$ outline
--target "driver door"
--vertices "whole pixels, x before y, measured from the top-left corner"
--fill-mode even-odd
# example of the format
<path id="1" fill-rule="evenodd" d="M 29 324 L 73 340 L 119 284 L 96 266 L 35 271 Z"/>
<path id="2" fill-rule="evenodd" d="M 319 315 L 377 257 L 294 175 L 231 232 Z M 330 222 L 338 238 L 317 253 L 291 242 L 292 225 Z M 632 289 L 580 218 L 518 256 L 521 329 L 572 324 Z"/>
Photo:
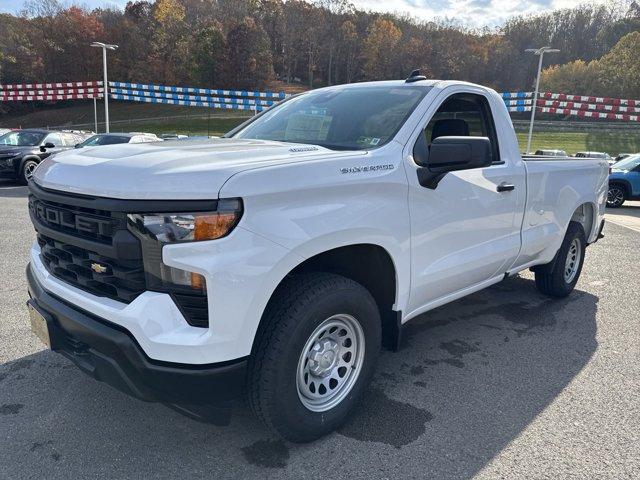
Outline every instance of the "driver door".
<path id="1" fill-rule="evenodd" d="M 451 94 L 442 100 L 436 113 L 423 123 L 419 135 L 425 135 L 427 144 L 442 136 L 469 136 L 488 137 L 491 143 L 492 164 L 486 167 L 446 173 L 435 189 L 422 187 L 418 182 L 415 173 L 409 171 L 409 205 L 411 224 L 411 291 L 407 315 L 417 314 L 462 295 L 503 274 L 517 256 L 520 248 L 520 226 L 526 193 L 524 167 L 517 152 L 501 152 L 490 104 L 483 94 L 473 94 L 466 92 Z M 513 189 L 501 189 L 506 184 Z"/>

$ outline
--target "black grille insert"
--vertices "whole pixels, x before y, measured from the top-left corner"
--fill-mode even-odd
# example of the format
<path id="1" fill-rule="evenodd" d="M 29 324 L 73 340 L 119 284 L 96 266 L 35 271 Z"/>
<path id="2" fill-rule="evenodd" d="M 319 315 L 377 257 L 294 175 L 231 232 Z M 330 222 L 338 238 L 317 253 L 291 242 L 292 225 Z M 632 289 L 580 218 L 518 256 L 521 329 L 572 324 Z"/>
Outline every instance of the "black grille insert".
<path id="1" fill-rule="evenodd" d="M 113 218 L 111 213 L 95 209 L 72 206 L 38 199 L 30 194 L 29 201 L 30 214 L 43 226 L 56 231 L 107 244 L 111 244 L 114 233 L 118 228 L 126 228 L 123 214 Z"/>
<path id="2" fill-rule="evenodd" d="M 118 261 L 61 241 L 40 234 L 37 239 L 41 249 L 41 258 L 47 270 L 55 276 L 77 287 L 97 295 L 109 297 L 122 302 L 129 303 L 145 290 L 146 286 L 144 272 L 141 260 L 127 261 Z"/>

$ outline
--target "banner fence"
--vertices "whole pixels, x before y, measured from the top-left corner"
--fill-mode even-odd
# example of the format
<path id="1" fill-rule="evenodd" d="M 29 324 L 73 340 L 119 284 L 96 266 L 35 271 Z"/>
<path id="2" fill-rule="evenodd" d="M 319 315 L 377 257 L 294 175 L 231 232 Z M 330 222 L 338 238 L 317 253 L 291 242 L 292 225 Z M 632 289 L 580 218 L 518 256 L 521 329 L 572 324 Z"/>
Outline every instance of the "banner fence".
<path id="1" fill-rule="evenodd" d="M 109 96 L 111 100 L 210 108 L 226 110 L 242 110 L 257 113 L 291 96 L 283 92 L 216 89 L 121 82 L 109 82 Z M 573 116 L 585 119 L 601 119 L 631 122 L 640 122 L 640 100 L 578 95 L 547 92 L 540 92 L 536 105 L 537 112 L 554 115 Z M 104 97 L 103 81 L 87 81 L 82 82 L 33 83 L 17 84 L 0 84 L 0 101 L 50 101 L 96 99 Z M 531 112 L 534 92 L 517 91 L 500 93 L 508 111 L 512 113 Z"/>

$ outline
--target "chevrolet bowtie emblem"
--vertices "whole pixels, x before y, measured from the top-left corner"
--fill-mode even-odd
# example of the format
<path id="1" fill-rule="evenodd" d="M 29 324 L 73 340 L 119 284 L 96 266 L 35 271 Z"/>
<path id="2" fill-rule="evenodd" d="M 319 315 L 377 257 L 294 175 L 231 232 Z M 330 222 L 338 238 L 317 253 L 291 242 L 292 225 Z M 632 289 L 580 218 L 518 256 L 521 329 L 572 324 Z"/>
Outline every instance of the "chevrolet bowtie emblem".
<path id="1" fill-rule="evenodd" d="M 92 263 L 91 266 L 91 270 L 92 270 L 96 273 L 97 273 L 101 274 L 106 272 L 107 271 L 107 267 L 98 263 Z"/>

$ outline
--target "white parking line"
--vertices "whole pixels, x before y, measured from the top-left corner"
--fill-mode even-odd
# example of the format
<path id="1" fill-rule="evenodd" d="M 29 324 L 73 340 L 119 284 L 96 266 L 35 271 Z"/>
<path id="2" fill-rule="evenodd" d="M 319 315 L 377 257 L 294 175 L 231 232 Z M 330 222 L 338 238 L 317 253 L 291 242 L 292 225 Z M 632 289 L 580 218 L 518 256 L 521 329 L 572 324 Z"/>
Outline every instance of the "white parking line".
<path id="1" fill-rule="evenodd" d="M 637 232 L 640 232 L 640 202 L 626 202 L 623 206 L 617 209 L 608 209 L 605 216 L 607 222 L 610 222 Z"/>

